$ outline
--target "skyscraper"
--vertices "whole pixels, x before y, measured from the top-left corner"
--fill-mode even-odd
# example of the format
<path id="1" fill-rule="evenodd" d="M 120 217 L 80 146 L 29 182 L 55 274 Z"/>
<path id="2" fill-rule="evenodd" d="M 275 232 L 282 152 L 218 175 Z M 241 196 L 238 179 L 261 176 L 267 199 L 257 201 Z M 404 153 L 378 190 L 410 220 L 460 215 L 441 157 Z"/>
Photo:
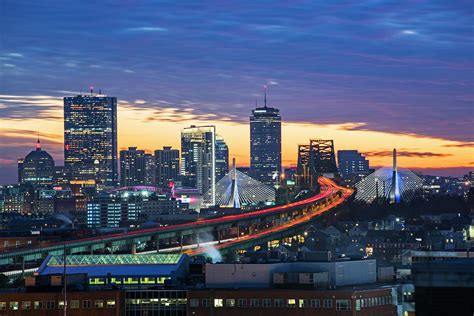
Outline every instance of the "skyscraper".
<path id="1" fill-rule="evenodd" d="M 215 168 L 216 152 L 215 147 L 216 139 L 215 126 L 193 126 L 183 129 L 181 135 L 181 175 L 183 178 L 183 185 L 196 188 L 201 196 L 203 196 L 205 205 L 215 205 Z"/>
<path id="2" fill-rule="evenodd" d="M 144 150 L 137 150 L 137 147 L 129 147 L 128 150 L 120 150 L 120 182 L 121 186 L 129 186 L 146 185 L 146 158 Z"/>
<path id="3" fill-rule="evenodd" d="M 221 136 L 217 135 L 216 136 L 216 142 L 215 146 L 216 150 L 216 159 L 215 164 L 216 172 L 216 182 L 217 182 L 226 175 L 229 171 L 229 152 L 228 147 L 224 140 Z"/>
<path id="4" fill-rule="evenodd" d="M 268 185 L 273 186 L 278 184 L 281 171 L 281 117 L 277 108 L 267 107 L 266 89 L 265 87 L 264 107 L 258 107 L 252 111 L 250 118 L 250 170 L 252 177 Z"/>
<path id="5" fill-rule="evenodd" d="M 163 149 L 155 150 L 156 181 L 158 186 L 163 187 L 167 187 L 170 182 L 175 182 L 178 180 L 179 172 L 179 149 L 174 149 L 170 146 L 164 146 Z"/>
<path id="6" fill-rule="evenodd" d="M 50 154 L 45 151 L 41 149 L 41 144 L 39 138 L 38 138 L 35 150 L 31 151 L 24 159 L 18 159 L 18 172 L 19 180 L 18 178 L 20 184 L 29 184 L 35 186 L 43 186 L 52 185 L 55 167 L 54 161 Z"/>
<path id="7" fill-rule="evenodd" d="M 64 97 L 64 144 L 65 166 L 70 170 L 72 179 L 95 180 L 99 186 L 112 186 L 116 185 L 118 178 L 117 149 L 117 99 L 114 97 L 108 97 L 100 95 L 96 96 L 91 91 L 91 95 L 80 95 L 73 97 Z"/>
<path id="8" fill-rule="evenodd" d="M 339 150 L 337 153 L 338 159 L 338 163 L 339 171 L 342 177 L 346 179 L 356 175 L 366 175 L 370 172 L 369 167 L 369 161 L 360 153 L 356 150 Z"/>

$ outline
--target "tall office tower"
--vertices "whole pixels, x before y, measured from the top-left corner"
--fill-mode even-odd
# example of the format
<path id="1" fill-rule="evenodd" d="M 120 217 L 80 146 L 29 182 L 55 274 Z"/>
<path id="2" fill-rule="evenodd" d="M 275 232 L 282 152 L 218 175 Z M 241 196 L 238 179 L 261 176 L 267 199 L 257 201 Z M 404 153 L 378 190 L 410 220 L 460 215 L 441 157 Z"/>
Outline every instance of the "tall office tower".
<path id="1" fill-rule="evenodd" d="M 209 205 L 215 205 L 215 159 L 215 147 L 216 139 L 215 126 L 193 126 L 183 129 L 181 135 L 181 175 L 183 178 L 183 185 L 196 188 L 204 200 L 204 204 Z"/>
<path id="2" fill-rule="evenodd" d="M 258 107 L 252 111 L 250 118 L 250 170 L 252 177 L 268 185 L 273 186 L 278 185 L 281 171 L 281 117 L 277 108 L 267 107 L 266 87 L 265 90 L 264 107 Z"/>
<path id="3" fill-rule="evenodd" d="M 37 139 L 36 149 L 32 151 L 24 158 L 18 160 L 18 172 L 19 180 L 18 178 L 20 184 L 29 184 L 35 186 L 45 186 L 52 185 L 55 167 L 54 161 L 50 154 L 45 151 L 41 149 L 41 144 L 39 138 Z"/>
<path id="4" fill-rule="evenodd" d="M 343 178 L 348 178 L 354 175 L 366 175 L 370 172 L 369 167 L 369 161 L 360 153 L 356 150 L 340 150 L 337 152 L 338 160 L 339 172 Z"/>
<path id="5" fill-rule="evenodd" d="M 137 147 L 129 147 L 128 150 L 120 150 L 120 182 L 121 186 L 130 186 L 145 185 L 146 169 L 146 163 L 145 152 L 142 150 L 137 150 Z"/>
<path id="6" fill-rule="evenodd" d="M 215 143 L 216 155 L 215 164 L 216 172 L 215 170 L 216 176 L 216 182 L 217 182 L 225 176 L 229 171 L 229 152 L 228 147 L 224 140 L 221 136 L 217 135 L 216 136 L 216 145 Z"/>
<path id="7" fill-rule="evenodd" d="M 75 179 L 90 180 L 95 180 L 99 187 L 116 185 L 118 178 L 117 149 L 117 99 L 114 97 L 108 97 L 101 95 L 94 95 L 91 89 L 91 94 L 64 98 L 64 144 L 65 148 L 64 155 L 65 165 L 71 172 L 71 178 Z"/>
<path id="8" fill-rule="evenodd" d="M 152 186 L 156 185 L 156 169 L 155 158 L 153 154 L 145 154 L 145 175 L 144 184 L 148 186 Z"/>
<path id="9" fill-rule="evenodd" d="M 155 150 L 155 158 L 156 178 L 156 182 L 159 187 L 168 187 L 170 182 L 177 182 L 179 175 L 179 149 L 174 149 L 170 146 L 164 146 L 163 149 Z"/>

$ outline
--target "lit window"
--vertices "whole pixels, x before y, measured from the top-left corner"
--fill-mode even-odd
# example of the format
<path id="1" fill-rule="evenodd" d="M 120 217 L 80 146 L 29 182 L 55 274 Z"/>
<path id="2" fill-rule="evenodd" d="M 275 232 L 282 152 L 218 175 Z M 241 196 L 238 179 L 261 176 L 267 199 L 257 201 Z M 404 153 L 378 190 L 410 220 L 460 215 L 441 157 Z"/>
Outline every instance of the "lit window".
<path id="1" fill-rule="evenodd" d="M 235 307 L 235 299 L 227 299 L 225 300 L 226 304 L 226 307 Z"/>
<path id="2" fill-rule="evenodd" d="M 64 309 L 64 302 L 65 301 L 62 300 L 58 301 L 58 309 L 62 309 L 60 310 Z"/>
<path id="3" fill-rule="evenodd" d="M 108 299 L 106 302 L 107 309 L 108 308 L 115 308 L 116 303 L 115 299 Z"/>
<path id="4" fill-rule="evenodd" d="M 6 310 L 6 306 L 7 306 L 6 302 L 0 302 L 0 310 Z"/>
<path id="5" fill-rule="evenodd" d="M 356 311 L 360 311 L 361 309 L 361 302 L 363 302 L 363 300 L 359 299 L 357 299 L 356 302 Z"/>
<path id="6" fill-rule="evenodd" d="M 103 300 L 95 300 L 94 305 L 95 308 L 103 308 L 104 305 Z"/>
<path id="7" fill-rule="evenodd" d="M 298 307 L 301 308 L 305 308 L 309 307 L 309 300 L 307 299 L 299 299 L 299 302 Z"/>
<path id="8" fill-rule="evenodd" d="M 287 306 L 290 307 L 296 307 L 296 299 L 288 299 L 287 302 Z"/>
<path id="9" fill-rule="evenodd" d="M 224 306 L 224 302 L 223 299 L 214 299 L 214 307 L 222 307 Z"/>
<path id="10" fill-rule="evenodd" d="M 16 301 L 11 302 L 9 304 L 10 310 L 19 310 L 19 303 Z"/>
<path id="11" fill-rule="evenodd" d="M 22 304 L 22 309 L 25 310 L 30 310 L 31 308 L 31 301 L 23 301 Z"/>

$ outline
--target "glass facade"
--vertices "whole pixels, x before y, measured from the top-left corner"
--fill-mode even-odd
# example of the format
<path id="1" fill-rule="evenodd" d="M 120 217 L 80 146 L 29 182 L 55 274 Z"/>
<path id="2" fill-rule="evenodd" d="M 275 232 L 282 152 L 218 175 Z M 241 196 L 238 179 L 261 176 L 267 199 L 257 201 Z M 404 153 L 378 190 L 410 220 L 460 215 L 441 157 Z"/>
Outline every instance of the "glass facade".
<path id="1" fill-rule="evenodd" d="M 225 176 L 229 171 L 229 152 L 228 147 L 224 140 L 221 136 L 217 135 L 216 136 L 216 142 L 215 146 L 216 150 L 216 159 L 215 164 L 216 172 L 215 170 L 216 176 L 216 182 L 217 182 Z"/>
<path id="2" fill-rule="evenodd" d="M 151 316 L 182 316 L 186 315 L 187 303 L 187 292 L 183 291 L 145 290 L 141 291 L 129 291 L 125 292 L 125 315 L 130 316 L 146 315 Z"/>
<path id="3" fill-rule="evenodd" d="M 278 185 L 281 171 L 281 117 L 278 109 L 269 107 L 265 106 L 254 109 L 250 118 L 250 171 L 252 177 L 268 185 L 273 186 Z"/>
<path id="4" fill-rule="evenodd" d="M 69 169 L 70 177 L 77 179 L 83 179 L 88 180 L 93 178 L 99 186 L 115 186 L 118 180 L 117 147 L 117 98 L 111 97 L 88 95 L 79 95 L 74 97 L 64 97 L 64 144 L 65 166 Z"/>
<path id="5" fill-rule="evenodd" d="M 208 205 L 215 205 L 215 168 L 216 153 L 215 146 L 215 126 L 192 126 L 182 130 L 181 137 L 181 174 L 184 186 L 192 187 L 197 189 L 199 194 L 204 197 L 204 203 Z"/>

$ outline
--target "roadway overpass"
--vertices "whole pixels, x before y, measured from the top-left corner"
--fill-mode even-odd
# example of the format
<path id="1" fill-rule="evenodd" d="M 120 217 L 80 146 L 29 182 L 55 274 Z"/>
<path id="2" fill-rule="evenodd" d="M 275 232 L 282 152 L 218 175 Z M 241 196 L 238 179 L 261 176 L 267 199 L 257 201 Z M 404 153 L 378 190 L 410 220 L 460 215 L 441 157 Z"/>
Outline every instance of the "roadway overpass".
<path id="1" fill-rule="evenodd" d="M 34 267 L 39 265 L 48 254 L 62 255 L 65 250 L 67 254 L 86 254 L 124 252 L 133 253 L 140 251 L 158 250 L 165 245 L 169 247 L 179 247 L 180 252 L 186 243 L 199 244 L 201 234 L 212 235 L 219 244 L 215 245 L 220 249 L 241 247 L 258 242 L 262 243 L 266 239 L 289 230 L 296 228 L 322 213 L 330 210 L 344 201 L 352 194 L 352 190 L 341 187 L 329 179 L 320 177 L 318 181 L 320 185 L 320 193 L 286 205 L 278 206 L 237 215 L 232 215 L 182 224 L 132 231 L 125 233 L 113 234 L 41 245 L 0 253 L 0 272 Z M 201 252 L 197 251 L 193 254 Z"/>

